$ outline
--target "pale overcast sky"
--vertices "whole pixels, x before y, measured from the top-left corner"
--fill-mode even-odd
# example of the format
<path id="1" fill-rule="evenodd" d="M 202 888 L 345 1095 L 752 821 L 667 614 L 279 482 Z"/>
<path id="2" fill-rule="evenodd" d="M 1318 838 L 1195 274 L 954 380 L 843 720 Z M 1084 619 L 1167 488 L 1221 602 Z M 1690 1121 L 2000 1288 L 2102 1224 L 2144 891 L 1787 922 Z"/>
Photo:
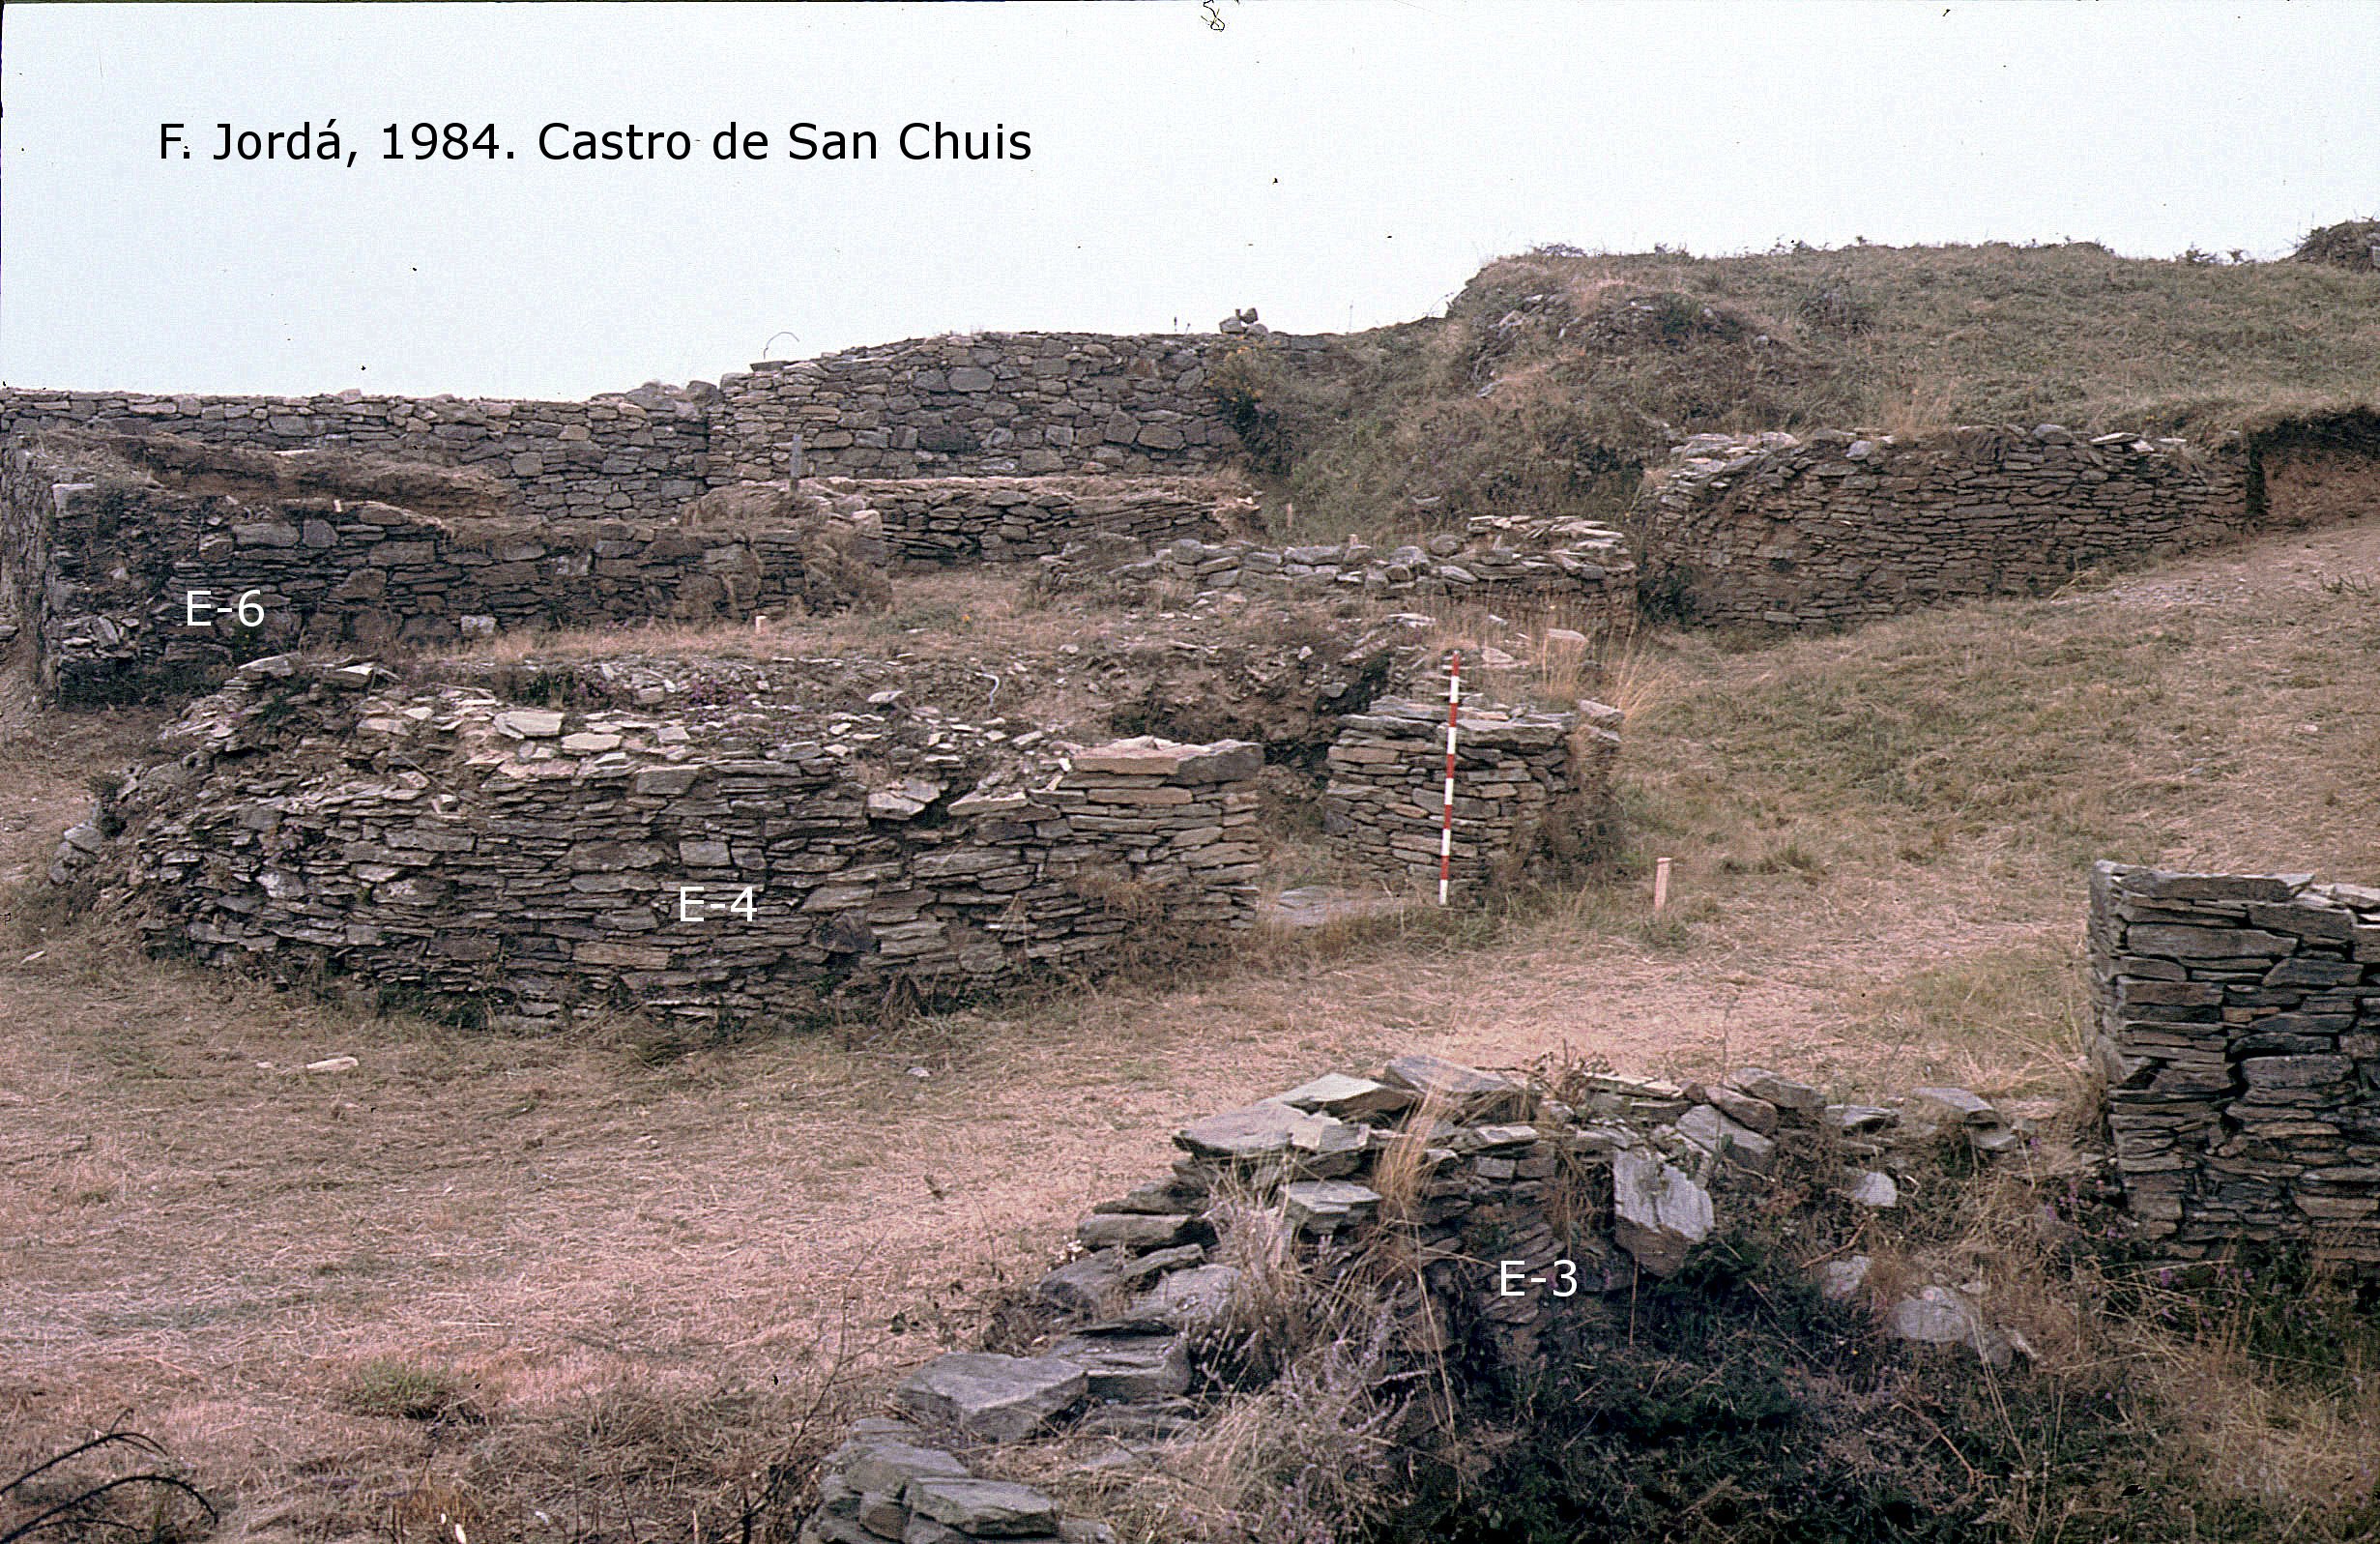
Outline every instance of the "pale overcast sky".
<path id="1" fill-rule="evenodd" d="M 2311 225 L 2380 211 L 2380 7 L 2364 0 L 2286 4 L 1563 4 L 1217 0 L 1220 33 L 1194 0 L 1089 6 L 9 6 L 0 181 L 0 375 L 8 384 L 287 393 L 337 390 L 562 396 L 720 374 L 769 352 L 780 358 L 951 330 L 1202 330 L 1242 304 L 1292 331 L 1366 326 L 1431 313 L 1488 257 L 1547 241 L 1624 251 L 1665 242 L 1705 253 L 1812 243 L 2096 239 L 2131 255 L 2241 248 L 2270 257 Z M 540 158 L 540 130 L 682 129 L 695 144 L 686 162 L 584 164 Z M 220 122 L 264 132 L 333 121 L 355 163 L 215 161 Z M 937 121 L 953 130 L 1026 131 L 1030 159 L 950 164 L 902 160 L 900 127 Z M 386 124 L 495 125 L 500 160 L 384 161 Z M 875 130 L 875 162 L 786 160 L 791 124 Z M 769 133 L 774 160 L 721 163 L 711 140 L 730 121 Z M 159 156 L 162 122 L 186 124 L 191 159 Z"/>

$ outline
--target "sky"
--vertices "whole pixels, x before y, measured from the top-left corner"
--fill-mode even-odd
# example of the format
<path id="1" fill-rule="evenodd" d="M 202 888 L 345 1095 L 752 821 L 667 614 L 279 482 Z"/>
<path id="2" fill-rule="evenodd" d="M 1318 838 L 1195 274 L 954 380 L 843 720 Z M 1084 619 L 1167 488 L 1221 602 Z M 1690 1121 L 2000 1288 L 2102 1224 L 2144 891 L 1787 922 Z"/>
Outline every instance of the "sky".
<path id="1" fill-rule="evenodd" d="M 2096 240 L 2133 256 L 2201 249 L 2278 256 L 2307 228 L 2380 209 L 2380 3 L 1528 5 L 1518 0 L 1147 0 L 1147 4 L 802 6 L 9 5 L 0 83 L 0 380 L 10 385 L 284 393 L 334 391 L 572 397 L 920 335 L 996 329 L 1201 331 L 1243 305 L 1291 332 L 1368 327 L 1433 313 L 1490 257 L 1554 241 L 1591 249 L 1756 250 L 1795 238 L 1815 244 Z M 631 126 L 686 132 L 686 160 L 549 160 L 539 147 Z M 239 133 L 335 130 L 345 161 L 214 159 L 226 122 Z M 913 122 L 1028 147 L 1025 159 L 908 160 L 897 137 Z M 874 131 L 876 160 L 791 160 L 791 127 Z M 412 160 L 413 124 L 493 126 L 497 154 Z M 715 160 L 712 140 L 728 124 L 764 134 L 769 160 Z"/>

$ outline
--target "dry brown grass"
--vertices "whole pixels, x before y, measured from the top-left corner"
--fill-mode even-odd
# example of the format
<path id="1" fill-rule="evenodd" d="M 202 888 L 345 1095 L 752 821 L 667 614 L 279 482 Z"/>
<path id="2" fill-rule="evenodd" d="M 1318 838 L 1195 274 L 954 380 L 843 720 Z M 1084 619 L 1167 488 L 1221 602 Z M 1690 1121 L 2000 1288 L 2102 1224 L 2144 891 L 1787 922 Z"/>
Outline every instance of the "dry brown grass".
<path id="1" fill-rule="evenodd" d="M 130 1409 L 257 1538 L 385 1536 L 404 1497 L 450 1486 L 475 1507 L 474 1544 L 682 1533 L 758 1477 L 821 1389 L 864 1386 L 971 1331 L 980 1290 L 1030 1279 L 1088 1204 L 1162 1171 L 1182 1120 L 1409 1047 L 1505 1067 L 1561 1050 L 1649 1074 L 1703 1074 L 1755 1060 L 1847 1091 L 1950 1076 L 1994 1094 L 2056 1095 L 2072 1077 L 2066 1034 L 2087 858 L 2380 876 L 2380 702 L 2360 688 L 2380 659 L 2380 619 L 2367 596 L 2325 580 L 2380 576 L 2380 525 L 2368 522 L 2199 558 L 2051 604 L 1985 604 L 1746 651 L 1726 639 L 1660 633 L 1643 640 L 1624 767 L 1632 849 L 1613 876 L 1555 906 L 1399 920 L 1325 947 L 1297 942 L 1193 975 L 1115 980 L 856 1034 L 702 1048 L 652 1066 L 617 1038 L 528 1039 L 365 1018 L 128 950 L 92 923 L 58 921 L 21 889 L 10 903 L 17 942 L 0 957 L 0 1457 L 55 1445 Z M 18 699 L 0 756 L 0 852 L 21 882 L 155 714 L 35 715 Z M 2217 1443 L 2299 1483 L 2333 1473 L 2366 1407 L 2278 1405 Z M 1003 627 L 1055 638 L 1063 614 L 1010 614 L 960 578 L 935 594 L 969 614 L 961 634 L 929 620 L 832 619 L 804 639 L 857 638 L 887 625 L 912 652 L 981 650 Z M 441 1371 L 473 1390 L 479 1424 L 357 1414 L 349 1403 L 357 1369 L 381 1356 Z M 1648 929 L 1643 863 L 1677 859 L 1672 924 Z M 285 1071 L 337 1051 L 363 1063 L 343 1078 Z"/>
<path id="2" fill-rule="evenodd" d="M 1002 1471 L 1048 1486 L 1077 1508 L 1095 1511 L 1136 1544 L 1190 1539 L 1206 1544 L 1309 1544 L 1356 1536 L 1352 1530 L 1386 1514 L 1394 1499 L 1397 1460 L 1415 1435 L 1415 1418 L 1444 1420 L 1444 1371 L 1428 1332 L 1428 1305 L 1410 1261 L 1380 1257 L 1377 1249 L 1352 1258 L 1323 1257 L 1297 1247 L 1280 1203 L 1243 1186 L 1230 1186 L 1210 1210 L 1221 1232 L 1211 1257 L 1241 1270 L 1228 1314 L 1209 1333 L 1200 1362 L 1235 1386 L 1197 1427 L 1165 1444 L 1149 1465 L 1084 1468 L 1102 1442 L 1062 1442 L 993 1457 Z"/>
<path id="3" fill-rule="evenodd" d="M 1435 626 L 1423 634 L 1426 649 L 1442 655 L 1448 650 L 1462 651 L 1467 693 L 1478 690 L 1495 700 L 1557 709 L 1572 709 L 1582 697 L 1610 701 L 1603 694 L 1618 671 L 1635 668 L 1630 639 L 1604 639 L 1599 620 L 1570 601 L 1514 600 L 1508 601 L 1467 601 L 1432 607 Z M 1490 647 L 1515 659 L 1510 666 L 1493 667 L 1486 663 Z M 1548 636 L 1554 632 L 1576 633 L 1589 640 L 1585 645 Z"/>
<path id="4" fill-rule="evenodd" d="M 1883 396 L 1874 427 L 1897 438 L 1911 439 L 1933 434 L 1957 426 L 1956 405 L 1960 395 L 1959 382 L 1922 377 L 1908 382 L 1902 392 Z"/>

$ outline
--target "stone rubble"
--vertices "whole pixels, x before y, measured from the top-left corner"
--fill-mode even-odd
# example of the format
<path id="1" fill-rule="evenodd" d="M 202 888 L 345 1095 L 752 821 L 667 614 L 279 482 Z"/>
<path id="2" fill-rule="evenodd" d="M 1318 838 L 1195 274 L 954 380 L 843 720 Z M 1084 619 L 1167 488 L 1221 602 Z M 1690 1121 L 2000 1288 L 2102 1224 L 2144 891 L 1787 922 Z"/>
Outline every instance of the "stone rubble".
<path id="1" fill-rule="evenodd" d="M 958 1436 L 946 1427 L 929 1428 L 902 1420 L 873 1417 L 856 1423 L 849 1438 L 821 1462 L 819 1506 L 800 1526 L 799 1544 L 948 1544 L 973 1539 L 1001 1539 L 1017 1544 L 1114 1544 L 1114 1533 L 1103 1525 L 1060 1518 L 1056 1501 L 1032 1486 L 973 1476 L 962 1460 L 943 1445 Z"/>
<path id="2" fill-rule="evenodd" d="M 1396 1057 L 1372 1077 L 1330 1072 L 1257 1103 L 1192 1122 L 1178 1131 L 1172 1173 L 1094 1209 L 1077 1224 L 1083 1254 L 1058 1265 L 1035 1291 L 1060 1321 L 1031 1355 L 949 1352 L 917 1367 L 892 1395 L 902 1420 L 865 1419 L 827 1461 L 819 1509 L 803 1523 L 802 1539 L 849 1544 L 952 1537 L 1099 1538 L 1101 1524 L 1061 1517 L 1042 1491 L 963 1475 L 986 1448 L 1067 1434 L 1100 1434 L 1126 1447 L 1177 1435 L 1212 1408 L 1212 1384 L 1201 1379 L 1234 1312 L 1243 1273 L 1215 1253 L 1263 1205 L 1291 1247 L 1327 1270 L 1379 1230 L 1394 1230 L 1433 1303 L 1399 1303 L 1431 1344 L 1478 1333 L 1508 1365 L 1531 1365 L 1541 1332 L 1562 1309 L 1557 1260 L 1577 1266 L 1577 1289 L 1588 1295 L 1629 1294 L 1642 1275 L 1671 1276 L 1718 1228 L 1722 1206 L 1762 1206 L 1769 1180 L 1691 1134 L 1723 1120 L 1748 1137 L 1756 1124 L 1814 1157 L 1854 1124 L 1901 1155 L 2001 1123 L 1998 1113 L 1964 1090 L 1937 1089 L 1884 1106 L 1830 1106 L 1818 1090 L 1759 1068 L 1742 1068 L 1720 1083 L 1683 1085 L 1600 1074 L 1583 1077 L 1570 1104 L 1514 1078 L 1418 1053 Z M 2005 1363 L 2022 1343 L 1991 1323 L 1980 1284 L 1936 1282 L 1872 1307 L 1884 1332 Z M 1831 1297 L 1868 1299 L 1869 1256 L 1814 1262 L 1814 1278 Z M 1962 1112 L 1956 1133 L 1933 1117 L 1945 1107 Z"/>
<path id="3" fill-rule="evenodd" d="M 1202 594 L 1307 592 L 1384 597 L 1524 598 L 1561 603 L 1582 626 L 1580 647 L 1629 635 L 1636 616 L 1637 568 L 1621 532 L 1576 517 L 1524 521 L 1498 516 L 1473 517 L 1466 535 L 1440 534 L 1418 543 L 1381 549 L 1359 540 L 1276 547 L 1249 539 L 1209 541 L 1187 536 L 1148 552 L 1130 542 L 1084 539 L 1042 560 L 1036 581 L 1051 594 L 1108 587 L 1128 592 L 1169 582 Z"/>

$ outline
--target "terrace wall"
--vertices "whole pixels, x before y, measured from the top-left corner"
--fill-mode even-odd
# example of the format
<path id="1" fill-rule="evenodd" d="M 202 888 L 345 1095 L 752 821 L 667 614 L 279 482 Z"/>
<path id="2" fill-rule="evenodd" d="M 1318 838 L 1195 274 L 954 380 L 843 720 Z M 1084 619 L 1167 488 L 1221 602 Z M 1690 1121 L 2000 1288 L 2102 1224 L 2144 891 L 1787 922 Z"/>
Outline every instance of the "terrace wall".
<path id="1" fill-rule="evenodd" d="M 2116 433 L 2086 441 L 2055 425 L 1961 428 L 1910 442 L 1824 430 L 1810 436 L 1697 437 L 1640 500 L 1635 514 L 1651 599 L 1689 620 L 1707 624 L 1802 626 L 1854 623 L 1962 598 L 2049 593 L 2093 567 L 2126 568 L 2236 538 L 2252 528 L 2247 457 L 2234 446 L 2204 448 Z"/>
<path id="2" fill-rule="evenodd" d="M 1100 536 L 1151 545 L 1222 536 L 1229 522 L 1255 509 L 1245 485 L 1219 478 L 980 477 L 855 479 L 831 477 L 804 481 L 804 491 L 829 498 L 856 497 L 881 516 L 890 547 L 906 563 L 922 566 L 1030 560 L 1059 552 L 1072 541 Z"/>
<path id="3" fill-rule="evenodd" d="M 904 340 L 792 362 L 764 362 L 721 379 L 711 430 L 713 481 L 781 480 L 788 476 L 787 448 L 799 435 L 808 472 L 817 476 L 891 477 L 1183 472 L 1218 468 L 1237 459 L 1240 442 L 1205 385 L 1211 365 L 1232 350 L 1261 346 L 1292 352 L 1324 351 L 1331 339 L 1272 335 L 1262 343 L 1221 335 L 1110 335 L 1068 333 L 980 333 Z"/>
<path id="4" fill-rule="evenodd" d="M 0 599 L 34 637 L 37 682 L 63 704 L 147 701 L 215 686 L 240 660 L 286 649 L 453 644 L 471 631 L 529 625 L 612 626 L 657 618 L 741 618 L 769 606 L 810 600 L 805 552 L 820 538 L 816 522 L 695 529 L 649 522 L 437 518 L 387 504 L 330 497 L 254 500 L 180 490 L 15 446 L 0 467 Z M 193 626 L 190 597 L 201 591 L 213 608 Z M 243 622 L 237 601 L 253 591 L 257 623 Z"/>
<path id="5" fill-rule="evenodd" d="M 336 448 L 392 459 L 479 468 L 513 488 L 521 512 L 549 520 L 666 516 L 709 487 L 710 396 L 702 390 L 566 401 L 387 396 L 346 393 L 290 397 L 0 389 L 0 435 L 64 427 L 175 434 L 212 444 L 273 451 Z"/>

